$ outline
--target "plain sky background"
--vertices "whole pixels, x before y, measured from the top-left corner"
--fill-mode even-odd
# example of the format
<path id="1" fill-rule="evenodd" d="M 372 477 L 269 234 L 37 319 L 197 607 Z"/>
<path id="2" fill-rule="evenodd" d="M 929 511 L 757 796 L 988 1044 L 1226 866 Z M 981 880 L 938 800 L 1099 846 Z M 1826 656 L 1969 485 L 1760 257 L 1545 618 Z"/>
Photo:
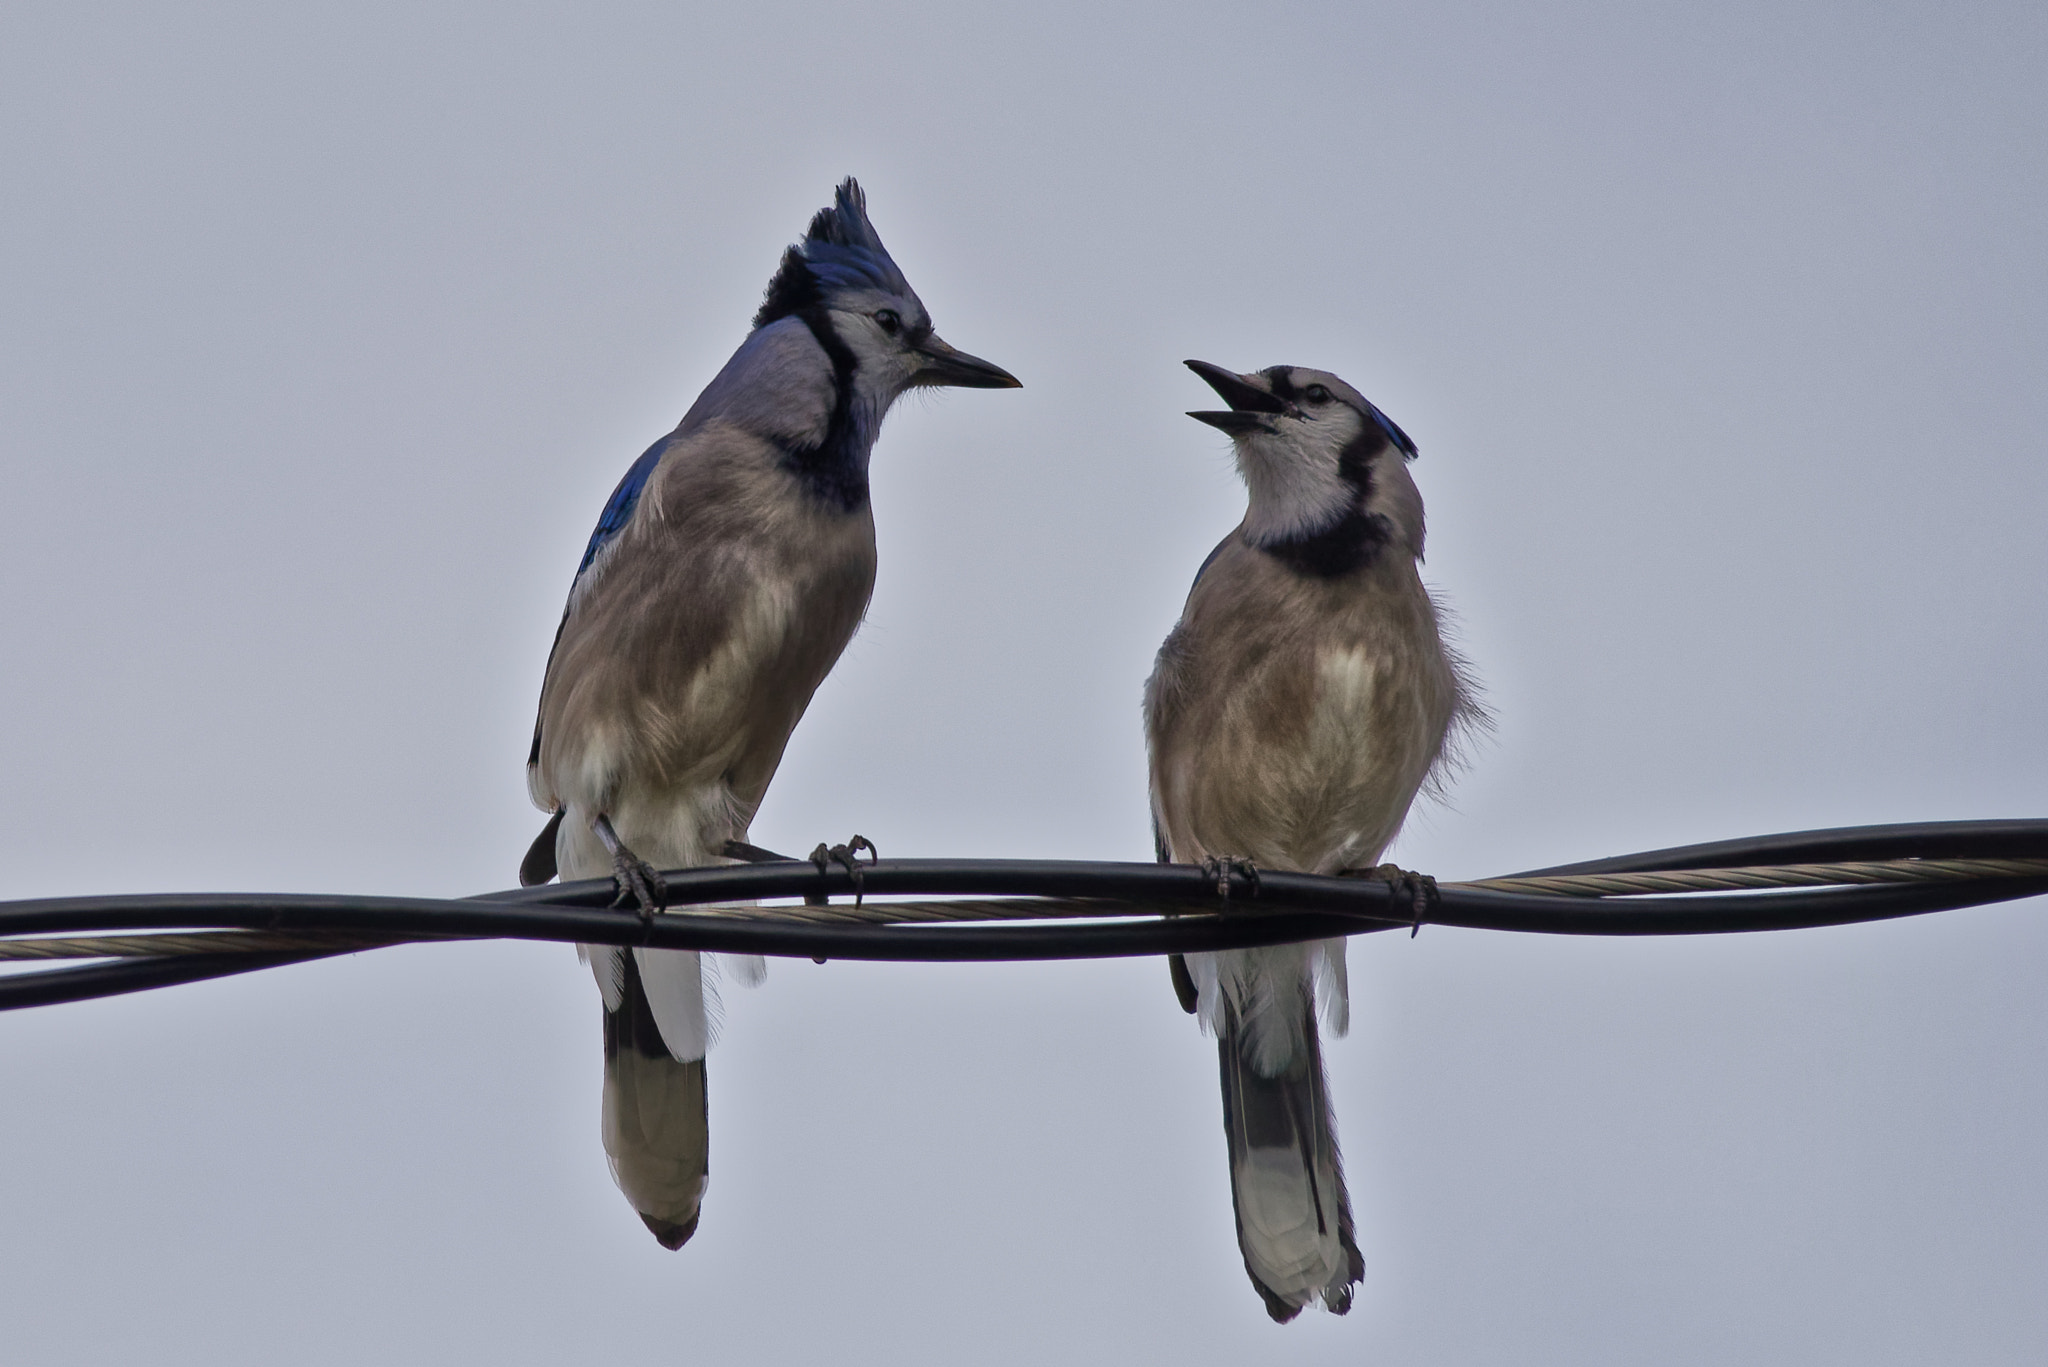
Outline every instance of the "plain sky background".
<path id="1" fill-rule="evenodd" d="M 11 5 L 0 12 L 0 896 L 225 889 L 464 894 L 507 885 L 535 829 L 521 772 L 543 660 L 583 541 L 611 485 L 735 347 L 780 252 L 849 171 L 945 337 L 1014 370 L 1026 388 L 905 403 L 876 451 L 880 579 L 869 622 L 800 726 L 754 837 L 789 850 L 862 831 L 890 855 L 1149 858 L 1139 688 L 1198 561 L 1243 508 L 1223 437 L 1180 416 L 1211 396 L 1178 362 L 1307 363 L 1342 373 L 1414 434 L 1431 523 L 1429 564 L 1500 721 L 1444 805 L 1417 814 L 1395 855 L 1447 879 L 1732 835 L 1855 823 L 2047 815 L 2048 8 L 2015 4 L 641 5 Z M 1354 944 L 1355 1030 L 1328 1055 L 1369 1274 L 1352 1315 L 1268 1324 L 1234 1250 L 1213 1057 L 1154 962 L 956 967 L 776 963 L 759 992 L 733 992 L 712 1068 L 713 1180 L 700 1233 L 679 1255 L 659 1250 L 610 1185 L 597 1138 L 598 1000 L 567 947 L 421 947 L 0 1019 L 0 1359 L 21 1364 L 689 1363 L 2004 1364 L 2048 1356 L 2048 933 L 2038 901 L 1850 930 L 1629 944 L 1432 930 Z"/>

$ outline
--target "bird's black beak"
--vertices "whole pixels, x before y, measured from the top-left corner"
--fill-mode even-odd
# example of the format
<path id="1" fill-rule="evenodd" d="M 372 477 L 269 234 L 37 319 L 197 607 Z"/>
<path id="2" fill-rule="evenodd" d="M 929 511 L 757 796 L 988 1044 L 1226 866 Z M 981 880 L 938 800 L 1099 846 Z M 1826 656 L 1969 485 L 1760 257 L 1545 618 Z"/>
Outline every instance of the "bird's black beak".
<path id="1" fill-rule="evenodd" d="M 1269 416 L 1294 413 L 1293 406 L 1238 374 L 1219 366 L 1196 360 L 1186 360 L 1186 366 L 1206 381 L 1230 407 L 1230 411 L 1190 411 L 1189 416 L 1231 434 L 1270 429 Z"/>
<path id="2" fill-rule="evenodd" d="M 933 333 L 916 345 L 915 350 L 921 362 L 911 381 L 914 387 L 1019 388 L 1022 383 L 999 366 L 958 350 Z"/>

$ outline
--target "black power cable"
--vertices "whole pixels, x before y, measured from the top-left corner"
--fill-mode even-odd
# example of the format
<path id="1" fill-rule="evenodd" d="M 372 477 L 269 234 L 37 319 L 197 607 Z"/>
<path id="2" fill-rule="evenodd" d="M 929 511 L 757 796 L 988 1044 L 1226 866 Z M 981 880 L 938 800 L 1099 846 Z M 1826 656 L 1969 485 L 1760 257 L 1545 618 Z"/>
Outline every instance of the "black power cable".
<path id="1" fill-rule="evenodd" d="M 617 890 L 608 879 L 501 892 L 460 900 L 257 894 L 112 896 L 0 902 L 0 936 L 209 929 L 350 935 L 375 939 L 510 938 L 819 958 L 906 961 L 1040 960 L 1197 952 L 1311 940 L 1423 924 L 1547 934 L 1648 935 L 1733 933 L 1852 924 L 2016 899 L 2048 892 L 2048 877 L 2007 876 L 1810 889 L 1615 896 L 1560 896 L 1446 884 L 1422 915 L 1404 892 L 1378 879 L 1226 870 L 1179 865 L 1003 860 L 909 859 L 822 868 L 799 859 L 676 871 L 665 875 L 670 907 L 778 898 L 938 896 L 1088 899 L 1105 919 L 1020 923 L 1019 919 L 947 924 L 819 924 L 765 906 L 744 916 L 656 916 L 611 908 Z M 1784 834 L 1676 848 L 1546 869 L 1527 876 L 1900 859 L 2048 859 L 2048 821 L 1997 821 L 1852 828 Z M 113 995 L 354 952 L 359 943 L 341 947 L 153 956 L 83 967 L 0 975 L 0 1010 Z"/>

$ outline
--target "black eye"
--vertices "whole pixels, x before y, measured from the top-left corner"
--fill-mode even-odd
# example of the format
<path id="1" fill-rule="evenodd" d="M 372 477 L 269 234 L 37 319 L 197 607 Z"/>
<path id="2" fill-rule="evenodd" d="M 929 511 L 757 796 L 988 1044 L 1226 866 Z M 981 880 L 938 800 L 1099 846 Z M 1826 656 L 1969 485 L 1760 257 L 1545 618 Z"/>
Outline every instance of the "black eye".
<path id="1" fill-rule="evenodd" d="M 901 320 L 899 314 L 891 309 L 882 309 L 873 314 L 873 318 L 886 334 L 893 336 L 901 330 Z"/>
<path id="2" fill-rule="evenodd" d="M 1310 403 L 1320 405 L 1331 401 L 1332 395 L 1327 388 L 1319 384 L 1313 384 L 1304 390 L 1304 396 Z"/>

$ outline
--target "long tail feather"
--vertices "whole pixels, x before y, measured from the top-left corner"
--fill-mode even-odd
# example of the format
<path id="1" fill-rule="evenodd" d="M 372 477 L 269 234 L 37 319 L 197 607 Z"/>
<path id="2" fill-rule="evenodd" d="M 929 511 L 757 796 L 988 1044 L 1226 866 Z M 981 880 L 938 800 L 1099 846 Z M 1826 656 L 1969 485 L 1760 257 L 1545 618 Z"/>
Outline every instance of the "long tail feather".
<path id="1" fill-rule="evenodd" d="M 1316 1299 L 1337 1315 L 1347 1312 L 1365 1267 L 1357 1245 L 1329 1103 L 1312 1003 L 1304 998 L 1295 1006 L 1304 1013 L 1302 1046 L 1275 1076 L 1261 1072 L 1235 1009 L 1225 1005 L 1218 1041 L 1223 1103 L 1238 1238 L 1246 1270 L 1274 1320 L 1285 1323 Z"/>
<path id="2" fill-rule="evenodd" d="M 656 1021 L 634 954 L 618 954 L 622 992 L 617 1008 L 605 1010 L 602 1136 L 615 1181 L 658 1241 L 667 1249 L 678 1249 L 695 1232 L 708 1179 L 708 1119 L 705 1064 L 701 1057 L 685 1062 L 674 1058 Z"/>

